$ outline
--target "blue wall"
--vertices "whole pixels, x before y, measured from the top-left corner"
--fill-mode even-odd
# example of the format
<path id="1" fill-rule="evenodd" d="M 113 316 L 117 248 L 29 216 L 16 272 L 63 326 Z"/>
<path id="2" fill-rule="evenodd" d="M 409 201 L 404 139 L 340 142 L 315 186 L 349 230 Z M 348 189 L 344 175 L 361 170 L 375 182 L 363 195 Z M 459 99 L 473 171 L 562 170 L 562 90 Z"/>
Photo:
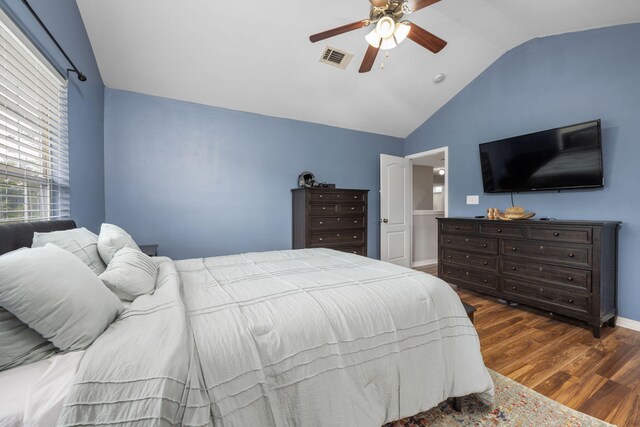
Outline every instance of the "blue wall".
<path id="1" fill-rule="evenodd" d="M 291 247 L 291 188 L 296 188 L 298 174 L 305 170 L 313 171 L 317 180 L 333 183 L 342 188 L 369 189 L 369 257 L 379 257 L 379 153 L 402 155 L 403 147 L 401 139 L 297 121 L 234 111 L 110 89 L 105 90 L 105 149 L 106 221 L 121 225 L 140 243 L 160 243 L 160 254 L 180 258 L 210 256 L 251 251 L 286 249 Z"/>
<path id="2" fill-rule="evenodd" d="M 619 252 L 619 304 L 621 316 L 640 321 L 640 287 L 636 265 L 640 247 L 640 199 L 638 189 L 640 181 L 640 24 L 632 24 L 533 40 L 512 50 L 503 56 L 406 139 L 405 155 L 449 145 L 449 204 L 451 216 L 470 216 L 484 214 L 489 207 L 510 207 L 509 195 L 491 195 L 483 193 L 478 150 L 479 143 L 598 118 L 602 118 L 605 188 L 598 190 L 515 194 L 515 203 L 543 216 L 565 219 L 584 219 L 621 220 Z M 466 206 L 465 195 L 480 195 L 480 206 Z"/>
<path id="3" fill-rule="evenodd" d="M 103 125 L 104 87 L 88 37 L 78 9 L 75 0 L 31 0 L 30 4 L 76 65 L 89 79 L 85 82 L 79 82 L 73 73 L 69 78 L 68 95 L 71 207 L 71 215 L 79 225 L 98 231 L 105 215 L 104 178 L 104 130 Z M 0 0 L 0 6 L 48 57 L 58 69 L 65 70 L 70 67 L 62 56 L 20 0 Z"/>

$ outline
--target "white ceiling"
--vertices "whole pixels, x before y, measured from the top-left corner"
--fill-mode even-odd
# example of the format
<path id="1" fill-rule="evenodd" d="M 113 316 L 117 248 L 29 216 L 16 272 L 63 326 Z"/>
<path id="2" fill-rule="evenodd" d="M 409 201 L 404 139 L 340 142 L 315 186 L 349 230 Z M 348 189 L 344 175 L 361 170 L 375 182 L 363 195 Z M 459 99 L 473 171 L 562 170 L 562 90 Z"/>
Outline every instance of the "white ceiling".
<path id="1" fill-rule="evenodd" d="M 317 123 L 405 138 L 505 52 L 533 38 L 550 35 L 640 21 L 640 0 L 443 0 L 406 18 L 447 41 L 448 45 L 439 54 L 433 54 L 408 39 L 390 52 L 383 70 L 379 67 L 384 54 L 380 53 L 371 72 L 362 75 L 357 72 L 367 46 L 364 37 L 371 28 L 364 28 L 313 44 L 308 41 L 308 35 L 369 17 L 368 0 L 301 0 L 278 3 L 266 1 L 225 2 L 206 0 L 77 0 L 104 83 L 108 87 L 232 109 Z M 345 71 L 318 61 L 326 45 L 353 53 L 354 57 Z M 432 80 L 438 72 L 447 75 L 444 82 L 435 85 Z"/>

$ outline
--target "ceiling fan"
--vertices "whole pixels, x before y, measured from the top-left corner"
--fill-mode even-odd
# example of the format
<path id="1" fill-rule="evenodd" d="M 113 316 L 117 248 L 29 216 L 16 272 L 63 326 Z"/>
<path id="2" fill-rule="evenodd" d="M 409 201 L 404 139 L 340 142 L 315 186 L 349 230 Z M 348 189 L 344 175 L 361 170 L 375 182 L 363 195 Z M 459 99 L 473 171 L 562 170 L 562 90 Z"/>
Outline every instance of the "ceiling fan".
<path id="1" fill-rule="evenodd" d="M 409 0 L 369 0 L 371 4 L 370 14 L 369 18 L 309 36 L 312 43 L 374 24 L 375 27 L 365 38 L 369 44 L 358 72 L 363 73 L 371 70 L 379 50 L 387 50 L 393 48 L 407 37 L 411 40 L 434 53 L 438 52 L 446 46 L 446 42 L 420 27 L 408 21 L 401 21 L 403 15 L 411 13 L 436 3 L 441 0 L 412 0 L 413 6 L 409 6 Z"/>

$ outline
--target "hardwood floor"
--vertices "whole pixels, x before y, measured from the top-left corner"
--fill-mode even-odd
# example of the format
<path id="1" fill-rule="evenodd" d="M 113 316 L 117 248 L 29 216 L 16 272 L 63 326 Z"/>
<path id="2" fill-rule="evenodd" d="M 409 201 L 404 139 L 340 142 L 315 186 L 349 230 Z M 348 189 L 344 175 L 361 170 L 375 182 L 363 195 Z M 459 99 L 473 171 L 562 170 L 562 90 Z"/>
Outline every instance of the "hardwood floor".
<path id="1" fill-rule="evenodd" d="M 640 426 L 640 332 L 618 327 L 612 328 L 604 327 L 600 339 L 593 338 L 591 328 L 576 321 L 559 321 L 538 310 L 521 306 L 513 307 L 500 303 L 496 299 L 466 290 L 458 290 L 461 299 L 477 308 L 475 315 L 475 325 L 480 339 L 482 352 L 486 366 L 552 399 L 572 408 L 618 426 Z M 437 276 L 437 267 L 423 267 L 418 269 Z"/>

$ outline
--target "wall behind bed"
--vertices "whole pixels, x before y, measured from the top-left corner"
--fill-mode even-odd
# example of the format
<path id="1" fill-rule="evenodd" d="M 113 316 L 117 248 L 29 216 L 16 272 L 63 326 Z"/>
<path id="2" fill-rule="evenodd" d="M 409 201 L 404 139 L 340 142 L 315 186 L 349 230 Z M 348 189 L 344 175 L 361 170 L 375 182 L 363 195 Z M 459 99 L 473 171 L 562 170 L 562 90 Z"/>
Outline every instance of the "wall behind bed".
<path id="1" fill-rule="evenodd" d="M 71 215 L 78 225 L 89 228 L 97 232 L 105 217 L 104 172 L 104 130 L 103 126 L 104 86 L 88 37 L 75 0 L 30 0 L 30 4 L 74 62 L 87 77 L 88 81 L 80 82 L 72 73 L 68 86 L 68 105 L 71 205 Z M 0 6 L 58 68 L 64 70 L 70 67 L 62 55 L 34 19 L 21 1 L 0 0 Z"/>
<path id="2" fill-rule="evenodd" d="M 505 54 L 406 139 L 406 155 L 442 146 L 449 146 L 449 210 L 451 216 L 467 216 L 482 215 L 488 207 L 507 208 L 510 204 L 509 194 L 483 194 L 478 147 L 480 143 L 555 127 L 601 118 L 605 181 L 604 189 L 514 194 L 515 203 L 537 213 L 537 217 L 565 219 L 621 220 L 619 247 L 619 290 L 618 301 L 621 316 L 640 322 L 640 289 L 638 285 L 637 256 L 640 251 L 640 199 L 638 195 L 640 147 L 640 24 L 630 24 L 532 40 Z M 480 195 L 480 205 L 465 205 L 466 195 Z"/>
<path id="3" fill-rule="evenodd" d="M 105 176 L 107 221 L 123 226 L 140 243 L 160 243 L 160 254 L 180 258 L 220 255 L 252 251 L 287 249 L 291 247 L 291 188 L 296 187 L 298 174 L 305 170 L 313 171 L 317 180 L 335 183 L 338 187 L 369 189 L 369 257 L 379 257 L 379 153 L 402 155 L 403 144 L 401 139 L 321 125 L 212 107 L 106 88 L 105 93 Z"/>

